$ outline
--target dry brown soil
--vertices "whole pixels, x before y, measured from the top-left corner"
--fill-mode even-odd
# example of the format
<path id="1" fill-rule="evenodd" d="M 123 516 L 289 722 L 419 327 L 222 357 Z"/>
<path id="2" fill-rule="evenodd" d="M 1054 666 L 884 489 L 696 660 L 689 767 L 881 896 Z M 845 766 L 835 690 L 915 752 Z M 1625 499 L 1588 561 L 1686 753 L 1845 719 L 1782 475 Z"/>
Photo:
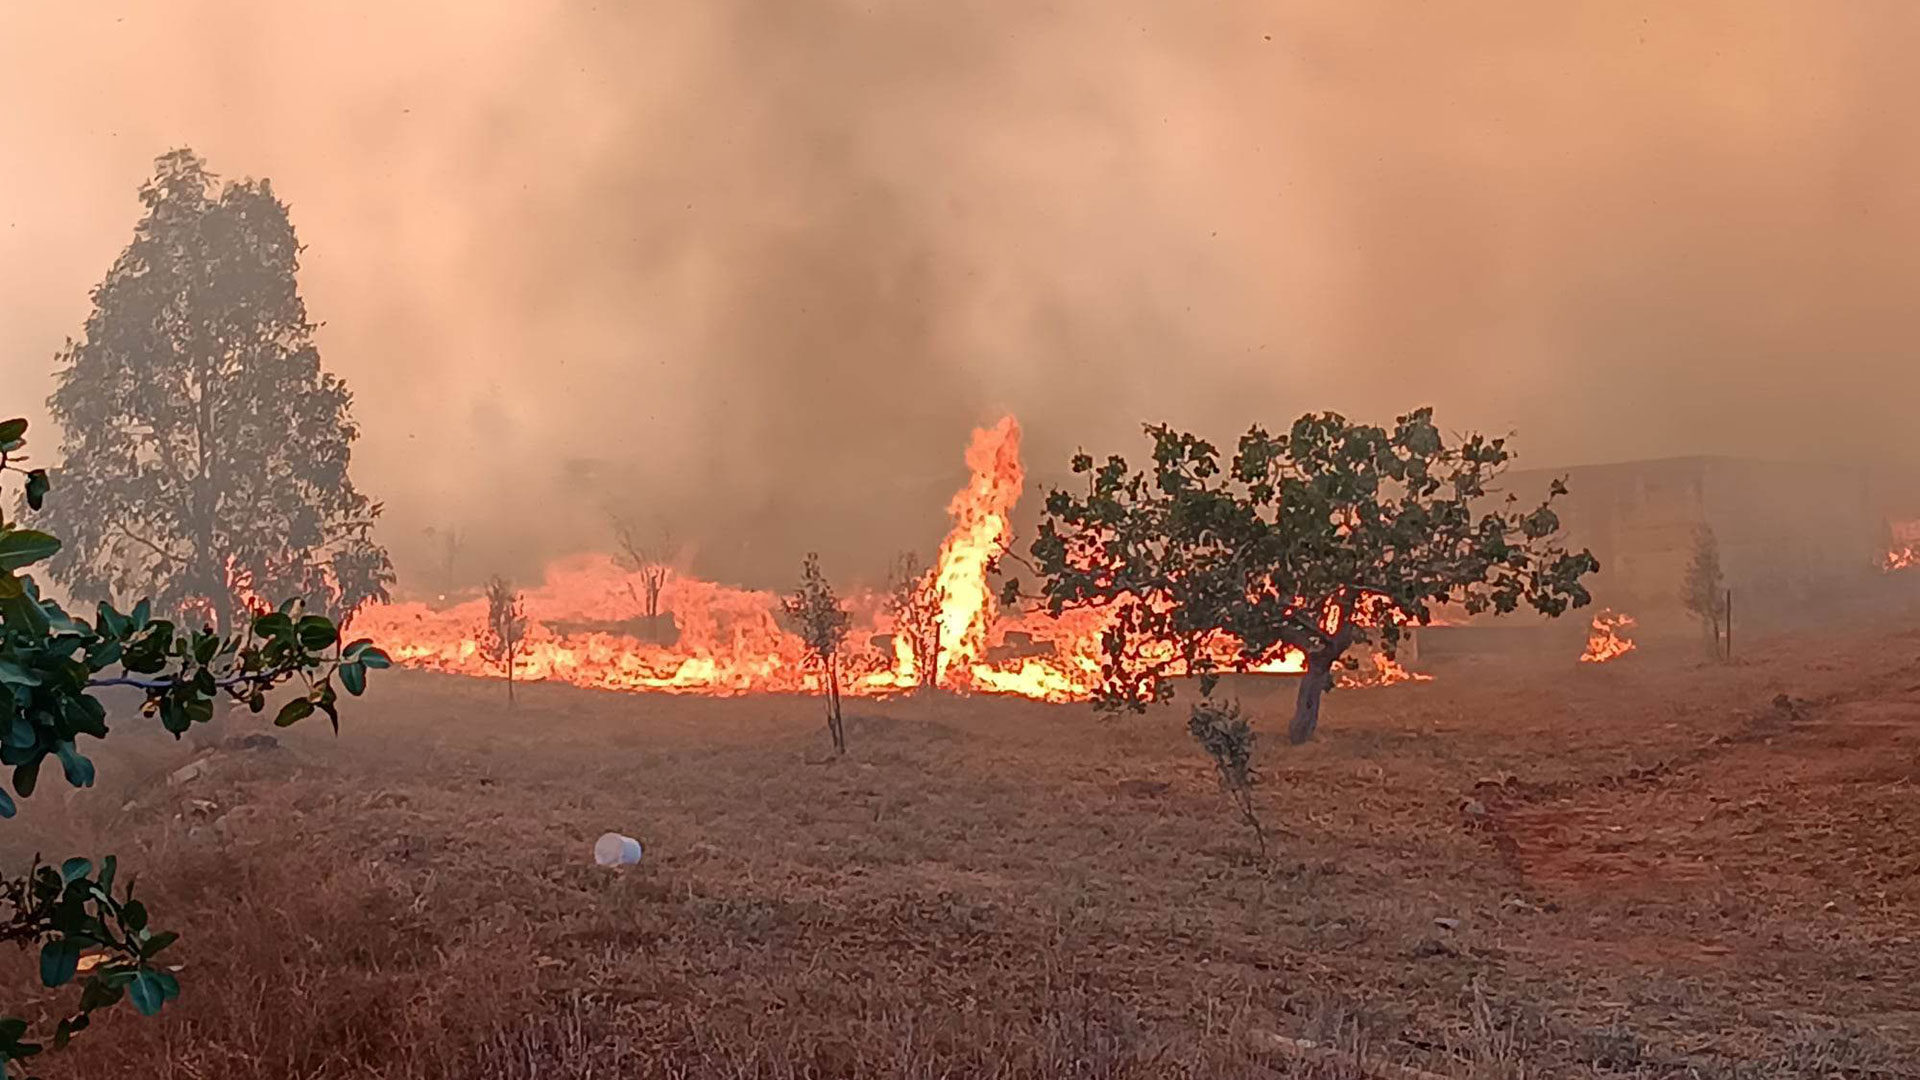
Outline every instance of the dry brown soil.
<path id="1" fill-rule="evenodd" d="M 527 686 L 511 710 L 498 684 L 394 672 L 351 709 L 338 739 L 315 722 L 268 750 L 220 750 L 193 782 L 165 782 L 196 751 L 157 734 L 122 732 L 99 753 L 102 786 L 71 799 L 51 783 L 0 834 L 8 858 L 117 850 L 163 925 L 180 929 L 185 996 L 154 1021 L 121 1009 L 42 1071 L 53 1077 L 1369 1076 L 1391 1061 L 1450 1076 L 1920 1077 L 1920 633 L 1765 642 L 1732 666 L 1638 653 L 1614 664 L 1525 671 L 1494 660 L 1458 662 L 1430 684 L 1334 693 L 1316 743 L 1262 743 L 1260 805 L 1277 841 L 1263 863 L 1172 709 L 1131 718 L 987 697 L 850 703 L 848 758 L 831 761 L 815 701 L 791 698 L 704 700 Z M 625 872 L 591 866 L 589 846 L 606 829 L 641 837 L 646 861 Z M 15 1007 L 47 1009 L 27 954 L 0 957 Z M 1240 687 L 1264 732 L 1284 726 L 1286 684 Z M 1321 1041 L 1335 1056 L 1287 1052 L 1273 1036 Z"/>

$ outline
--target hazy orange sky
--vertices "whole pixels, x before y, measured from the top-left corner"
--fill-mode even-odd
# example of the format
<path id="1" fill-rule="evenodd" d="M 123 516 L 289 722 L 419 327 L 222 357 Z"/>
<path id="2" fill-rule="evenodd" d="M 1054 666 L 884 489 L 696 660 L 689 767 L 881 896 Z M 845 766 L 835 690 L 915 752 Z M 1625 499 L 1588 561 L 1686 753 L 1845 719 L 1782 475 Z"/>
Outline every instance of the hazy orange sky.
<path id="1" fill-rule="evenodd" d="M 1920 461 L 1911 411 L 1920 382 L 1920 143 L 1906 114 L 1920 97 L 1920 6 L 1907 2 L 1338 3 L 731 0 L 632 3 L 183 0 L 141 5 L 65 1 L 0 6 L 0 354 L 16 411 L 41 417 L 53 357 L 139 216 L 134 192 L 160 151 L 190 144 L 223 175 L 271 177 L 308 247 L 302 281 L 326 361 L 357 390 L 359 486 L 389 504 L 385 534 L 405 572 L 420 569 L 423 527 L 456 523 L 475 536 L 475 574 L 606 542 L 603 505 L 656 506 L 675 517 L 715 573 L 747 577 L 817 546 L 846 564 L 938 537 L 942 507 L 924 493 L 955 478 L 968 428 L 1010 409 L 1027 424 L 1030 468 L 1050 467 L 1076 447 L 1137 449 L 1140 421 L 1165 418 L 1221 435 L 1325 407 L 1379 419 L 1430 402 L 1449 426 L 1516 430 L 1529 466 L 1703 452 Z"/>

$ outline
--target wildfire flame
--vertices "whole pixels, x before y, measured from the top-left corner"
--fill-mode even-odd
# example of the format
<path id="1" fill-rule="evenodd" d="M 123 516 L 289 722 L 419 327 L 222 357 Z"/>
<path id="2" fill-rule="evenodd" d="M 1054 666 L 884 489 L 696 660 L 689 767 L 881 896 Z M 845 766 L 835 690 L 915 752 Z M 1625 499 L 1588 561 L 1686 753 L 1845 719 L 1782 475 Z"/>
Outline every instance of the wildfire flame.
<path id="1" fill-rule="evenodd" d="M 673 641 L 646 630 L 636 576 L 605 555 L 581 555 L 549 565 L 544 581 L 524 591 L 527 632 L 513 671 L 518 681 L 556 680 L 601 689 L 718 695 L 815 690 L 821 675 L 804 663 L 805 647 L 782 623 L 779 595 L 730 587 L 677 572 L 667 580 L 658 607 L 673 620 Z M 1057 619 L 1038 612 L 1000 612 L 989 577 L 993 561 L 1012 540 L 1011 514 L 1023 487 L 1019 425 L 1009 417 L 975 432 L 965 455 L 971 477 L 948 506 L 953 524 L 928 574 L 939 602 L 939 647 L 934 684 L 950 690 L 1002 693 L 1055 702 L 1087 700 L 1099 684 L 1101 633 L 1110 617 L 1105 611 L 1073 611 Z M 356 617 L 356 632 L 378 640 L 401 665 L 481 677 L 502 677 L 505 673 L 483 656 L 477 642 L 488 613 L 483 596 L 440 609 L 414 602 L 367 606 Z M 879 595 L 861 593 L 847 598 L 855 625 L 844 659 L 844 692 L 868 696 L 900 692 L 921 685 L 910 645 L 893 627 Z M 1377 655 L 1373 670 L 1349 685 L 1379 685 L 1424 679 Z M 1252 670 L 1263 673 L 1298 673 L 1305 669 L 1302 655 L 1289 652 Z"/>
<path id="2" fill-rule="evenodd" d="M 1908 569 L 1920 563 L 1920 520 L 1891 520 L 1888 524 L 1891 542 L 1888 550 L 1881 560 L 1882 570 L 1889 573 Z"/>
<path id="3" fill-rule="evenodd" d="M 1588 641 L 1580 661 L 1586 663 L 1603 663 L 1611 661 L 1634 650 L 1639 646 L 1624 634 L 1637 624 L 1631 615 L 1603 611 L 1593 619 Z"/>
<path id="4" fill-rule="evenodd" d="M 1408 670 L 1395 659 L 1381 652 L 1374 652 L 1368 657 L 1371 671 L 1357 671 L 1344 674 L 1339 678 L 1339 685 L 1347 687 L 1374 687 L 1394 685 L 1399 683 L 1432 681 L 1433 676 Z"/>
<path id="5" fill-rule="evenodd" d="M 1019 458 L 1020 428 L 1010 415 L 993 427 L 976 431 L 965 456 L 972 476 L 966 488 L 956 494 L 948 507 L 954 526 L 942 545 L 934 573 L 943 599 L 936 683 L 946 685 L 970 670 L 984 655 L 995 606 L 987 578 L 989 564 L 1010 538 L 1010 512 L 1018 499 L 1025 475 Z"/>

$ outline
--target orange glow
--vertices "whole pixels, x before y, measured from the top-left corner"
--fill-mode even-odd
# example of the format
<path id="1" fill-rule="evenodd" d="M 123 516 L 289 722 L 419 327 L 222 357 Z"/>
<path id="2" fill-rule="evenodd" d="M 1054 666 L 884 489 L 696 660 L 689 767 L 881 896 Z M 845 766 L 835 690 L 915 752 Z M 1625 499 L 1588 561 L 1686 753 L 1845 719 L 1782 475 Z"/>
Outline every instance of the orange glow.
<path id="1" fill-rule="evenodd" d="M 1587 645 L 1579 661 L 1587 663 L 1603 663 L 1611 661 L 1636 649 L 1638 645 L 1624 634 L 1637 624 L 1630 615 L 1603 611 L 1594 618 Z"/>
<path id="2" fill-rule="evenodd" d="M 1339 685 L 1345 687 L 1368 687 L 1387 686 L 1408 682 L 1421 682 L 1432 681 L 1433 676 L 1408 670 L 1395 659 L 1376 651 L 1368 656 L 1368 670 L 1343 673 L 1338 680 Z"/>
<path id="3" fill-rule="evenodd" d="M 1889 573 L 1908 569 L 1920 563 L 1920 520 L 1895 520 L 1888 523 L 1891 542 L 1888 551 L 1882 556 L 1881 563 L 1882 570 Z"/>
<path id="4" fill-rule="evenodd" d="M 817 689 L 818 674 L 805 666 L 803 645 L 784 625 L 779 595 L 702 581 L 682 571 L 670 576 L 660 596 L 660 610 L 671 617 L 675 631 L 670 642 L 645 631 L 638 576 L 623 569 L 608 555 L 580 555 L 549 565 L 543 582 L 523 589 L 528 631 L 514 670 L 516 681 L 554 680 L 601 689 L 729 696 L 760 692 L 805 692 Z M 1057 619 L 1038 612 L 1000 612 L 989 570 L 1012 539 L 1011 514 L 1023 487 L 1019 425 L 1009 417 L 975 432 L 965 455 L 971 478 L 948 505 L 952 525 L 928 574 L 939 598 L 939 653 L 934 684 L 949 691 L 1011 694 L 1053 702 L 1086 701 L 1100 683 L 1100 641 L 1111 616 L 1102 610 L 1071 611 Z M 482 656 L 477 642 L 488 613 L 483 596 L 443 608 L 412 602 L 368 606 L 357 615 L 355 631 L 380 642 L 400 665 L 480 677 L 505 675 Z M 843 661 L 846 694 L 877 696 L 914 690 L 920 684 L 910 646 L 894 629 L 879 595 L 857 592 L 846 599 L 855 622 Z M 1376 657 L 1374 671 L 1349 685 L 1377 685 L 1427 679 Z M 1249 670 L 1266 674 L 1296 674 L 1306 670 L 1302 654 L 1288 650 Z M 1372 625 L 1379 614 L 1364 604 L 1355 619 Z M 1142 652 L 1172 655 L 1171 645 L 1147 643 Z M 1218 658 L 1225 665 L 1232 651 L 1223 648 Z"/>
<path id="5" fill-rule="evenodd" d="M 995 607 L 988 577 L 989 563 L 1001 553 L 1011 534 L 1009 515 L 1020 494 L 1024 474 L 1019 457 L 1020 428 L 1010 415 L 993 427 L 976 431 L 965 455 L 972 478 L 948 505 L 953 527 L 941 547 L 935 569 L 942 611 L 936 681 L 939 685 L 965 684 L 973 666 L 983 658 Z"/>

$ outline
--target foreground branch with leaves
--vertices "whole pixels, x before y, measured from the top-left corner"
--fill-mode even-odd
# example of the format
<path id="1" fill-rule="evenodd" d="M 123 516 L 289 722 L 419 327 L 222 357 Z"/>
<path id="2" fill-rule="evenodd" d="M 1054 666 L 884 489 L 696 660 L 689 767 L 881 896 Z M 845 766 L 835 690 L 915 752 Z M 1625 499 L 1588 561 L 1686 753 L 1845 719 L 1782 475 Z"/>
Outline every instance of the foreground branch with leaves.
<path id="1" fill-rule="evenodd" d="M 279 707 L 274 723 L 285 727 L 322 711 L 338 731 L 336 680 L 351 696 L 364 692 L 368 671 L 391 666 L 387 655 L 367 640 L 344 645 L 331 618 L 302 613 L 299 600 L 253 617 L 241 632 L 190 631 L 153 616 L 146 600 L 125 614 L 103 601 L 90 622 L 69 614 L 20 571 L 59 552 L 59 539 L 0 518 L 0 747 L 0 763 L 12 767 L 10 794 L 0 786 L 0 817 L 13 817 L 17 799 L 33 795 L 45 760 L 55 758 L 68 785 L 84 789 L 95 782 L 95 764 L 77 747 L 81 737 L 105 738 L 108 711 L 95 692 L 108 687 L 132 687 L 145 696 L 141 711 L 177 737 L 211 718 L 220 695 L 261 713 L 270 689 L 294 680 L 302 691 Z M 155 959 L 177 936 L 153 929 L 131 883 L 116 882 L 117 861 L 109 854 L 96 866 L 86 858 L 69 858 L 57 868 L 36 863 L 23 876 L 0 880 L 0 940 L 39 949 L 41 980 L 49 989 L 83 981 L 76 1008 L 56 1021 L 49 1039 L 56 1048 L 89 1026 L 92 1013 L 126 999 L 149 1016 L 181 992 L 176 977 Z M 47 473 L 18 466 L 28 422 L 17 419 L 0 423 L 0 470 L 23 474 L 27 505 L 38 510 L 49 492 Z M 47 1043 L 30 1039 L 27 1019 L 0 1016 L 0 1064 L 17 1076 Z"/>

